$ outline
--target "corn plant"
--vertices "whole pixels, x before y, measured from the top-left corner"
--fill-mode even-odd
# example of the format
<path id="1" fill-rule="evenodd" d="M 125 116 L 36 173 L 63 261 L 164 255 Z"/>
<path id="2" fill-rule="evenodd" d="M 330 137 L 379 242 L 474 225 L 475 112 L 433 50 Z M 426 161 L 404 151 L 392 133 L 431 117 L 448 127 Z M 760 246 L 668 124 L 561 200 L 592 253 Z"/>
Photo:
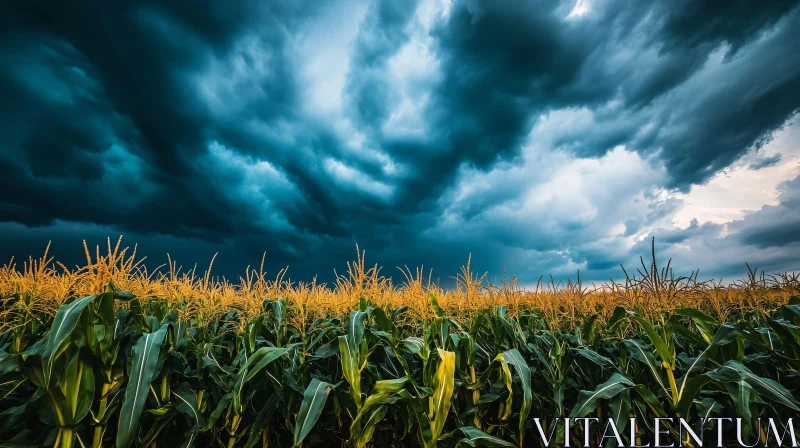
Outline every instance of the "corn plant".
<path id="1" fill-rule="evenodd" d="M 792 297 L 765 310 L 756 307 L 720 314 L 708 308 L 681 307 L 650 312 L 618 305 L 611 310 L 577 311 L 569 319 L 553 320 L 541 308 L 518 306 L 512 311 L 504 304 L 463 312 L 448 306 L 435 292 L 427 295 L 428 314 L 423 318 L 408 306 L 393 307 L 370 296 L 360 296 L 346 313 L 310 314 L 288 298 L 262 297 L 255 306 L 222 308 L 214 314 L 195 314 L 191 303 L 155 297 L 137 297 L 108 282 L 101 293 L 67 299 L 52 316 L 34 311 L 23 327 L 0 334 L 0 446 L 116 447 L 201 446 L 248 447 L 398 446 L 443 447 L 468 446 L 540 446 L 544 438 L 558 444 L 609 446 L 619 443 L 585 419 L 613 417 L 615 433 L 624 444 L 648 439 L 654 417 L 680 417 L 688 420 L 718 416 L 741 416 L 742 435 L 750 443 L 766 443 L 767 433 L 758 418 L 788 419 L 800 413 L 800 298 Z M 694 442 L 674 424 L 665 428 L 688 447 Z M 557 427 L 567 417 L 576 430 L 565 432 Z M 704 428 L 709 434 L 718 430 L 713 424 Z"/>

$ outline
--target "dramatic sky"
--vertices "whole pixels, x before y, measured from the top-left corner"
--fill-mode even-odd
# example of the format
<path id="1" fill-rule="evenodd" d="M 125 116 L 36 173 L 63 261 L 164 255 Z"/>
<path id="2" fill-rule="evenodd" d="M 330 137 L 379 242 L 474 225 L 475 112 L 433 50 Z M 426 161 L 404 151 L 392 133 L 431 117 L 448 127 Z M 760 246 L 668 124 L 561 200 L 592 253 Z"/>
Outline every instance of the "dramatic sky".
<path id="1" fill-rule="evenodd" d="M 800 270 L 800 4 L 795 1 L 478 1 L 218 1 L 171 0 L 166 2 L 96 1 L 50 2 L 31 0 L 3 2 L 0 8 L 0 263 L 41 253 L 50 239 L 55 257 L 73 264 L 82 260 L 81 239 L 93 245 L 122 234 L 155 266 L 165 261 L 167 252 L 185 266 L 204 265 L 219 251 L 214 272 L 234 277 L 267 253 L 268 271 L 288 264 L 293 280 L 329 279 L 355 256 L 356 242 L 389 275 L 398 276 L 395 266 L 424 266 L 445 280 L 472 254 L 474 267 L 492 275 L 517 274 L 523 283 L 534 283 L 542 274 L 596 280 L 620 277 L 619 264 L 636 265 L 655 235 L 657 252 L 684 274 L 698 267 L 703 278 L 742 277 L 746 262 L 769 271 Z"/>

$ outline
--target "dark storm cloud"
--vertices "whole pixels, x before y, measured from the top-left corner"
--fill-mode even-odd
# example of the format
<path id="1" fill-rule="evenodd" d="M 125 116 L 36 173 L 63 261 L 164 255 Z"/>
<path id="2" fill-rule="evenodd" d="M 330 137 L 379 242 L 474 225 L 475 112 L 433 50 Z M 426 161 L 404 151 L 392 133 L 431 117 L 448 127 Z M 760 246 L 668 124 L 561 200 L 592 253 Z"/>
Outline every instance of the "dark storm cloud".
<path id="1" fill-rule="evenodd" d="M 389 117 L 393 89 L 385 75 L 386 63 L 408 39 L 406 28 L 415 11 L 416 1 L 398 2 L 383 0 L 378 0 L 371 4 L 359 28 L 358 36 L 354 45 L 348 88 L 350 105 L 354 121 L 368 132 L 373 133 L 377 131 L 376 127 Z"/>
<path id="2" fill-rule="evenodd" d="M 800 225 L 800 176 L 779 185 L 778 204 L 766 205 L 761 208 L 727 224 L 707 223 L 699 224 L 696 218 L 685 229 L 656 229 L 634 246 L 632 253 L 646 254 L 650 243 L 650 237 L 656 237 L 657 257 L 664 262 L 669 258 L 677 259 L 675 266 L 681 266 L 684 275 L 701 265 L 707 266 L 706 273 L 715 276 L 740 276 L 747 268 L 745 263 L 769 272 L 797 269 L 797 251 L 800 247 L 800 236 L 797 231 Z"/>
<path id="3" fill-rule="evenodd" d="M 793 37 L 800 25 L 797 3 L 783 1 L 765 5 L 749 2 L 665 2 L 646 8 L 639 4 L 630 8 L 602 8 L 594 25 L 616 25 L 611 32 L 599 34 L 595 52 L 583 69 L 594 74 L 594 81 L 601 88 L 610 85 L 617 89 L 625 108 L 599 109 L 600 134 L 581 135 L 564 148 L 589 156 L 623 143 L 638 151 L 659 151 L 671 175 L 670 186 L 686 190 L 693 184 L 702 183 L 751 149 L 762 146 L 800 106 L 800 61 L 791 55 L 796 44 Z M 716 61 L 715 55 L 722 52 L 722 61 Z"/>
<path id="4" fill-rule="evenodd" d="M 750 169 L 758 170 L 771 167 L 776 165 L 780 163 L 782 159 L 782 154 L 777 154 L 772 156 L 759 158 L 754 162 L 749 165 Z"/>
<path id="5" fill-rule="evenodd" d="M 308 113 L 297 47 L 323 8 L 315 2 L 81 2 L 59 5 L 42 2 L 10 2 L 0 7 L 0 220 L 5 227 L 0 255 L 31 252 L 22 241 L 75 234 L 75 225 L 98 240 L 103 232 L 133 234 L 132 240 L 152 243 L 154 253 L 171 248 L 193 257 L 204 251 L 219 251 L 237 267 L 236 253 L 256 262 L 265 249 L 278 264 L 290 262 L 301 279 L 350 257 L 356 240 L 389 266 L 432 260 L 443 272 L 452 272 L 471 250 L 486 260 L 487 270 L 509 263 L 527 276 L 582 264 L 602 278 L 620 262 L 630 259 L 629 248 L 600 241 L 612 228 L 564 213 L 545 217 L 531 229 L 484 216 L 483 211 L 522 205 L 521 194 L 537 181 L 535 170 L 513 182 L 495 182 L 457 205 L 446 204 L 465 181 L 465 172 L 480 174 L 521 164 L 526 144 L 588 160 L 607 156 L 618 144 L 665 168 L 663 186 L 684 191 L 723 170 L 749 151 L 762 147 L 800 106 L 800 60 L 795 55 L 800 12 L 796 2 L 594 2 L 585 17 L 569 17 L 573 1 L 515 2 L 454 1 L 448 10 L 421 26 L 422 2 L 370 1 L 350 47 L 343 91 L 341 116 L 322 118 Z M 763 247 L 792 242 L 792 232 L 751 215 L 738 233 L 742 244 Z M 674 212 L 678 203 L 655 204 L 654 196 L 644 193 L 644 212 L 621 218 L 623 236 L 630 237 Z M 430 50 L 430 70 L 399 89 L 397 60 L 413 44 Z M 532 129 L 559 111 L 583 111 L 590 117 L 581 125 L 567 124 L 544 143 L 531 140 Z M 712 231 L 697 224 L 664 236 L 664 243 L 674 245 Z M 390 129 L 407 103 L 415 104 L 413 132 L 395 132 Z M 448 239 L 436 232 L 451 214 L 464 221 L 464 231 Z M 771 214 L 788 216 L 799 207 L 783 193 Z M 778 155 L 751 163 L 751 169 L 767 168 L 782 161 Z M 602 211 L 614 203 L 611 196 L 591 196 L 604 203 L 587 204 Z"/>
<path id="6" fill-rule="evenodd" d="M 56 6 L 32 2 L 5 5 L 3 17 L 6 38 L 3 113 L 8 149 L 3 151 L 2 198 L 6 219 L 34 225 L 49 223 L 56 219 L 114 225 L 123 230 L 151 232 L 218 240 L 230 234 L 255 232 L 255 211 L 238 198 L 225 194 L 225 185 L 218 184 L 216 166 L 201 162 L 218 121 L 201 101 L 186 77 L 218 56 L 228 54 L 241 33 L 255 23 L 260 31 L 289 27 L 305 13 L 294 9 L 293 3 L 260 6 L 242 3 L 198 8 L 190 2 L 172 2 L 168 4 L 87 2 Z M 258 111 L 269 120 L 270 112 L 293 102 L 290 75 L 282 73 L 258 86 L 268 93 L 273 108 Z M 279 32 L 264 32 L 258 43 L 282 52 L 284 36 Z"/>
<path id="7" fill-rule="evenodd" d="M 751 245 L 761 248 L 777 246 L 784 247 L 800 242 L 800 195 L 800 176 L 791 181 L 779 185 L 779 203 L 775 205 L 766 205 L 760 210 L 745 217 L 742 221 L 738 221 L 731 225 L 738 238 L 744 244 Z"/>
<path id="8" fill-rule="evenodd" d="M 725 41 L 731 45 L 734 51 L 753 39 L 764 27 L 773 25 L 785 14 L 797 5 L 795 1 L 787 0 L 780 0 L 761 4 L 745 0 L 737 0 L 725 2 L 696 2 L 689 0 L 682 0 L 663 4 L 667 13 L 664 20 L 663 34 L 665 42 L 668 46 L 677 47 L 683 46 L 694 47 Z"/>

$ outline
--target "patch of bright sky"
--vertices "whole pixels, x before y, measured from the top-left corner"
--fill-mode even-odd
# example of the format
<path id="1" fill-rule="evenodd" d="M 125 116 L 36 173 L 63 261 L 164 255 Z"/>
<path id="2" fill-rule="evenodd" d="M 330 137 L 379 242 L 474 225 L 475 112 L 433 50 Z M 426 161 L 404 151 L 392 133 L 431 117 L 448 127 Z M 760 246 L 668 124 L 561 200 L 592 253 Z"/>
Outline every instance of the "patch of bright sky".
<path id="1" fill-rule="evenodd" d="M 773 140 L 757 152 L 749 153 L 726 170 L 718 174 L 705 184 L 692 187 L 689 193 L 673 195 L 684 201 L 684 206 L 673 216 L 673 224 L 682 228 L 689 226 L 691 220 L 696 218 L 700 224 L 708 222 L 723 224 L 743 217 L 749 212 L 758 210 L 765 205 L 776 205 L 778 201 L 777 187 L 780 183 L 791 180 L 800 175 L 800 119 L 796 117 L 789 121 L 783 129 L 775 133 Z M 756 170 L 750 168 L 751 164 L 761 159 L 778 155 L 782 156 L 780 162 L 772 166 Z"/>
<path id="2" fill-rule="evenodd" d="M 242 178 L 236 188 L 230 188 L 240 198 L 250 203 L 255 208 L 261 211 L 261 225 L 272 229 L 289 231 L 294 228 L 280 209 L 279 204 L 300 200 L 296 187 L 287 177 L 284 173 L 267 161 L 244 156 L 215 141 L 208 144 L 208 162 L 221 169 L 223 173 L 234 173 Z"/>
<path id="3" fill-rule="evenodd" d="M 443 16 L 442 8 L 444 7 L 440 2 L 428 0 L 420 3 L 416 11 L 416 19 L 409 24 L 409 40 L 389 60 L 387 64 L 389 82 L 396 90 L 399 100 L 382 130 L 385 136 L 396 138 L 423 138 L 427 132 L 424 110 L 428 105 L 431 87 L 439 78 L 439 62 L 436 56 L 434 39 L 430 35 L 430 28 L 437 19 Z"/>
<path id="4" fill-rule="evenodd" d="M 343 103 L 354 43 L 358 35 L 360 25 L 369 7 L 369 1 L 351 0 L 345 2 L 329 4 L 322 8 L 317 17 L 306 24 L 296 41 L 296 61 L 300 67 L 298 80 L 303 87 L 305 113 L 331 123 L 334 131 L 340 138 L 344 149 L 363 159 L 376 161 L 381 164 L 386 175 L 397 174 L 398 167 L 390 157 L 378 149 L 370 146 L 363 133 L 354 127 L 347 115 Z M 326 161 L 326 170 L 341 180 L 354 179 L 354 169 L 340 162 L 332 160 Z M 385 198 L 392 193 L 385 184 L 379 184 L 377 195 Z M 358 188 L 369 188 L 366 184 Z"/>
<path id="5" fill-rule="evenodd" d="M 578 18 L 590 11 L 591 7 L 591 0 L 577 0 L 574 7 L 571 11 L 566 18 L 571 19 Z"/>
<path id="6" fill-rule="evenodd" d="M 298 37 L 297 48 L 299 55 L 300 74 L 301 82 L 305 86 L 306 104 L 309 114 L 325 116 L 342 113 L 342 96 L 349 68 L 351 47 L 359 31 L 359 26 L 369 5 L 367 1 L 353 0 L 354 1 L 334 2 L 326 4 L 315 19 L 308 22 Z"/>
<path id="7" fill-rule="evenodd" d="M 379 198 L 388 201 L 394 193 L 394 187 L 373 179 L 366 174 L 337 160 L 328 157 L 324 162 L 324 168 L 335 180 L 344 186 L 353 186 L 365 193 Z"/>

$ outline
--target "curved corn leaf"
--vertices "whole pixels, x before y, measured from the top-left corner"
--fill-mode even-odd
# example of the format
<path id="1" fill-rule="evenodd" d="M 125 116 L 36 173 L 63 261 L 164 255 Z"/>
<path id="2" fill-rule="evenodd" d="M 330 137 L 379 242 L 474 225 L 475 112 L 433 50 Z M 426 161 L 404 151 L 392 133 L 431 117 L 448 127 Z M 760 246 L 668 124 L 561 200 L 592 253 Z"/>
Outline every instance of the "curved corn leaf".
<path id="1" fill-rule="evenodd" d="M 680 308 L 674 311 L 676 315 L 683 316 L 691 318 L 697 327 L 703 339 L 709 344 L 711 343 L 714 332 L 711 325 L 715 322 L 715 319 L 699 310 L 688 308 Z"/>
<path id="2" fill-rule="evenodd" d="M 726 389 L 734 404 L 736 415 L 742 418 L 742 434 L 745 439 L 749 437 L 752 430 L 752 426 L 751 422 L 752 418 L 751 405 L 755 400 L 756 394 L 752 387 L 743 378 L 737 381 L 731 382 L 725 384 Z"/>
<path id="3" fill-rule="evenodd" d="M 613 420 L 618 433 L 623 434 L 629 420 L 628 416 L 631 408 L 630 390 L 625 389 L 612 398 L 609 403 L 609 417 Z M 616 441 L 610 438 L 605 448 L 610 448 L 616 445 Z"/>
<path id="4" fill-rule="evenodd" d="M 362 447 L 368 443 L 377 424 L 382 419 L 386 412 L 386 405 L 395 403 L 400 400 L 413 398 L 409 392 L 403 388 L 413 380 L 407 377 L 397 379 L 383 380 L 376 382 L 372 389 L 372 393 L 367 397 L 357 415 L 351 424 L 350 429 L 351 433 L 350 437 L 350 441 L 353 446 Z"/>
<path id="5" fill-rule="evenodd" d="M 773 401 L 779 403 L 796 411 L 800 411 L 800 407 L 794 399 L 791 392 L 781 385 L 773 380 L 755 375 L 752 371 L 740 363 L 732 360 L 726 363 L 715 370 L 706 373 L 711 379 L 720 382 L 725 383 L 745 381 L 760 394 Z"/>
<path id="6" fill-rule="evenodd" d="M 709 378 L 703 375 L 694 376 L 687 380 L 682 381 L 681 386 L 680 399 L 676 406 L 676 411 L 679 417 L 688 417 L 690 413 L 690 409 L 695 399 L 699 394 L 703 387 L 709 380 Z"/>
<path id="7" fill-rule="evenodd" d="M 116 438 L 116 444 L 118 448 L 126 448 L 132 444 L 138 426 L 138 422 L 159 360 L 161 346 L 165 336 L 168 326 L 166 325 L 154 333 L 147 333 L 142 335 L 133 347 L 132 356 L 133 360 L 129 377 L 128 383 L 120 412 L 118 430 Z"/>
<path id="8" fill-rule="evenodd" d="M 227 393 L 220 398 L 216 406 L 206 421 L 206 422 L 200 430 L 202 432 L 210 430 L 215 424 L 226 409 L 228 405 L 232 399 L 232 393 Z"/>
<path id="9" fill-rule="evenodd" d="M 660 358 L 664 367 L 669 368 L 674 368 L 675 364 L 675 354 L 674 347 L 669 342 L 664 340 L 650 323 L 646 320 L 638 316 L 633 316 L 633 319 L 644 329 Z"/>
<path id="10" fill-rule="evenodd" d="M 504 359 L 511 365 L 513 365 L 521 381 L 523 392 L 523 402 L 521 406 L 519 422 L 520 446 L 523 442 L 525 433 L 525 425 L 532 406 L 531 370 L 522 356 L 517 349 L 512 349 L 503 353 Z"/>
<path id="11" fill-rule="evenodd" d="M 46 346 L 42 355 L 42 362 L 44 381 L 45 384 L 49 384 L 53 365 L 56 359 L 66 348 L 69 343 L 68 339 L 78 323 L 81 313 L 85 307 L 99 296 L 104 294 L 97 294 L 78 299 L 70 303 L 61 306 L 58 310 L 52 324 Z"/>
<path id="12" fill-rule="evenodd" d="M 250 429 L 250 433 L 245 448 L 254 448 L 259 442 L 263 431 L 269 431 L 269 426 L 272 421 L 273 416 L 279 405 L 282 399 L 280 394 L 274 393 L 270 397 L 259 412 L 253 424 Z"/>
<path id="13" fill-rule="evenodd" d="M 692 375 L 692 373 L 704 367 L 706 359 L 706 352 L 713 352 L 715 348 L 726 345 L 734 341 L 740 333 L 739 327 L 730 323 L 726 323 L 719 328 L 711 340 L 707 348 L 696 357 L 689 366 L 684 375 L 679 381 L 678 397 L 679 401 L 677 406 L 679 415 L 688 415 L 689 408 L 702 387 L 706 382 L 706 377 Z"/>
<path id="14" fill-rule="evenodd" d="M 464 436 L 464 438 L 460 439 L 456 446 L 467 445 L 473 447 L 514 447 L 515 445 L 502 439 L 490 435 L 474 427 L 468 426 L 470 427 L 461 427 L 458 429 Z"/>
<path id="15" fill-rule="evenodd" d="M 654 416 L 660 418 L 667 417 L 667 414 L 660 402 L 653 392 L 646 386 L 642 385 L 638 385 L 633 388 L 638 393 Z"/>
<path id="16" fill-rule="evenodd" d="M 432 383 L 430 387 L 433 389 L 433 393 L 429 398 L 429 410 L 428 414 L 431 424 L 432 437 L 433 441 L 437 440 L 443 429 L 446 418 L 450 408 L 454 385 L 455 361 L 455 353 L 438 349 L 440 361 L 436 371 L 432 378 Z"/>
<path id="17" fill-rule="evenodd" d="M 242 391 L 244 384 L 250 381 L 255 375 L 272 362 L 284 355 L 290 350 L 294 348 L 297 344 L 293 344 L 282 348 L 266 347 L 259 348 L 247 361 L 245 365 L 239 370 L 234 387 L 232 400 L 234 412 L 238 415 L 243 411 L 243 404 L 241 398 Z"/>
<path id="18" fill-rule="evenodd" d="M 410 336 L 401 341 L 409 352 L 416 355 L 420 356 L 421 359 L 427 363 L 430 355 L 430 350 L 427 344 L 421 337 Z"/>
<path id="19" fill-rule="evenodd" d="M 55 378 L 55 385 L 47 388 L 47 395 L 55 413 L 57 422 L 60 427 L 71 427 L 76 425 L 89 413 L 94 398 L 95 388 L 94 372 L 91 365 L 83 361 L 76 350 L 70 350 L 72 354 L 54 365 L 56 373 Z"/>
<path id="20" fill-rule="evenodd" d="M 357 423 L 354 422 L 358 429 L 358 432 L 351 432 L 351 442 L 355 447 L 362 448 L 368 444 L 378 423 L 385 417 L 388 409 L 386 405 L 381 404 L 379 405 L 370 407 L 367 411 L 359 414 L 360 417 Z"/>
<path id="21" fill-rule="evenodd" d="M 309 433 L 318 419 L 324 407 L 329 392 L 332 387 L 329 383 L 313 378 L 303 394 L 303 400 L 296 421 L 294 431 L 294 446 L 298 446 Z"/>
<path id="22" fill-rule="evenodd" d="M 366 365 L 367 357 L 367 350 L 366 341 L 364 338 L 364 320 L 368 313 L 367 311 L 355 311 L 350 314 L 347 329 L 347 334 L 343 336 L 338 336 L 343 375 L 350 385 L 352 398 L 355 402 L 357 407 L 361 407 L 361 372 Z"/>
<path id="23" fill-rule="evenodd" d="M 633 340 L 627 339 L 622 342 L 628 349 L 629 353 L 635 359 L 645 364 L 652 375 L 664 391 L 667 394 L 667 389 L 664 383 L 659 369 L 660 367 L 648 346 L 639 340 Z"/>
<path id="24" fill-rule="evenodd" d="M 439 304 L 437 297 L 436 297 L 435 293 L 431 292 L 429 296 L 429 300 L 432 308 L 434 311 L 435 315 L 439 318 L 441 318 L 445 316 L 445 312 L 444 311 Z"/>
<path id="25" fill-rule="evenodd" d="M 614 371 L 618 371 L 619 369 L 617 365 L 612 361 L 608 358 L 598 353 L 593 350 L 587 348 L 583 348 L 578 350 L 577 349 L 577 353 L 601 367 Z"/>
<path id="26" fill-rule="evenodd" d="M 583 417 L 593 411 L 598 405 L 599 400 L 611 398 L 624 390 L 634 387 L 635 385 L 627 378 L 618 373 L 614 373 L 610 379 L 597 387 L 594 391 L 589 391 L 583 390 L 579 393 L 578 400 L 569 417 L 574 419 Z"/>
<path id="27" fill-rule="evenodd" d="M 611 317 L 607 323 L 607 328 L 611 331 L 615 330 L 619 323 L 628 315 L 628 311 L 622 306 L 617 306 L 614 310 Z"/>
<path id="28" fill-rule="evenodd" d="M 391 334 L 395 331 L 395 326 L 392 320 L 388 318 L 388 317 L 383 309 L 377 306 L 372 312 L 372 316 L 374 317 L 375 321 L 378 325 L 383 331 Z"/>
<path id="29" fill-rule="evenodd" d="M 187 448 L 193 446 L 200 429 L 204 424 L 204 419 L 197 407 L 197 394 L 189 387 L 187 383 L 182 383 L 178 388 L 171 391 L 175 398 L 175 408 L 190 418 L 194 422 L 194 426 L 191 428 L 189 433 L 181 448 Z"/>

